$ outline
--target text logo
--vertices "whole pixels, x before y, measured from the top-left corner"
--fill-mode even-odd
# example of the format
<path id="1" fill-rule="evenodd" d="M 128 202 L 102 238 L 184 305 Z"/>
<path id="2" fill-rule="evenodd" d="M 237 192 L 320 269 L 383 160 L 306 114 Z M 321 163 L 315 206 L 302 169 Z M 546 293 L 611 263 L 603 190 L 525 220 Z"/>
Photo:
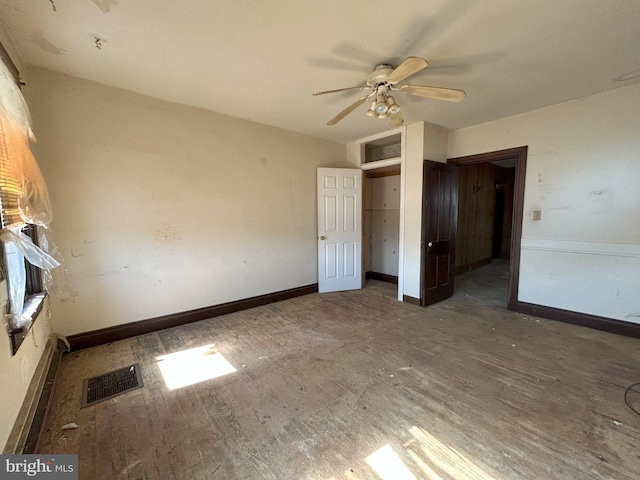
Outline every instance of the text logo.
<path id="1" fill-rule="evenodd" d="M 0 480 L 37 479 L 60 480 L 78 480 L 78 455 L 0 455 Z"/>

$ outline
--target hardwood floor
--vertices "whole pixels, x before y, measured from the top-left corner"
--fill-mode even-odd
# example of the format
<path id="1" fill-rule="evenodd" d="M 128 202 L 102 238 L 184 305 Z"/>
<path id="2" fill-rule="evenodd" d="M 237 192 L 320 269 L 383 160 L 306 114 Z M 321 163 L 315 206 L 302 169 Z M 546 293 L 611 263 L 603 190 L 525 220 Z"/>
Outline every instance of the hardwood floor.
<path id="1" fill-rule="evenodd" d="M 476 299 L 478 278 L 466 277 L 453 298 L 426 309 L 395 301 L 395 286 L 373 280 L 361 291 L 311 295 L 64 355 L 49 416 L 38 448 L 40 452 L 79 453 L 81 479 L 426 479 L 637 479 L 640 472 L 640 417 L 624 404 L 625 387 L 640 381 L 640 340 L 509 312 L 495 302 Z M 136 362 L 141 365 L 145 387 L 81 410 L 81 380 Z M 160 368 L 168 370 L 173 360 L 185 371 L 169 378 L 169 382 L 188 383 L 189 371 L 215 373 L 217 367 L 235 368 L 235 372 L 171 390 L 166 385 Z M 204 354 L 157 357 L 209 345 L 214 345 Z M 75 421 L 80 428 L 62 431 L 61 426 Z M 630 400 L 640 403 L 640 393 Z"/>

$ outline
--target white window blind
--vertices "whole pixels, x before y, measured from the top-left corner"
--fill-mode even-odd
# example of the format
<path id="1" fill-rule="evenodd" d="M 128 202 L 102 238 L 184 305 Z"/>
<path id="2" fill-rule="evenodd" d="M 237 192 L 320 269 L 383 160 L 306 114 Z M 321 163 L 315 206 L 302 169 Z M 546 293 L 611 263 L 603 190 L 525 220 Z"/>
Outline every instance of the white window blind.
<path id="1" fill-rule="evenodd" d="M 20 215 L 19 202 L 22 195 L 22 179 L 20 174 L 17 170 L 17 159 L 21 157 L 24 146 L 24 136 L 17 127 L 12 119 L 9 118 L 6 112 L 0 110 L 0 216 L 2 228 L 7 228 L 11 226 L 16 226 L 25 223 Z"/>

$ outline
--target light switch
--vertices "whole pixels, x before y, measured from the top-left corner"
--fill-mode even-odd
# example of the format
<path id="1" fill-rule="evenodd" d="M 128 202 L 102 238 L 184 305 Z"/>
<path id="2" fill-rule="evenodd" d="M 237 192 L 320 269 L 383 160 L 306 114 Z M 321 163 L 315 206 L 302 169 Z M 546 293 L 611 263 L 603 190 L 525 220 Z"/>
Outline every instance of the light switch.
<path id="1" fill-rule="evenodd" d="M 536 221 L 540 221 L 541 219 L 541 210 L 534 210 L 533 213 L 533 220 Z"/>

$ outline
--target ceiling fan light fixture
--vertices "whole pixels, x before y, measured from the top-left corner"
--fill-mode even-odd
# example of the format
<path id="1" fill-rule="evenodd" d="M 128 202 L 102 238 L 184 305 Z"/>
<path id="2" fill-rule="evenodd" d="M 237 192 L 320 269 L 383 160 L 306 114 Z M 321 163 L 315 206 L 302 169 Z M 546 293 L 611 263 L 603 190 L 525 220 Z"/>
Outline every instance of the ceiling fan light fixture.
<path id="1" fill-rule="evenodd" d="M 384 94 L 378 94 L 374 110 L 379 115 L 384 114 L 387 112 L 388 108 Z"/>
<path id="2" fill-rule="evenodd" d="M 375 110 L 377 103 L 376 99 L 375 101 L 374 99 L 370 107 L 367 111 L 366 114 L 371 117 L 377 117 L 377 114 Z"/>
<path id="3" fill-rule="evenodd" d="M 400 112 L 400 107 L 396 104 L 395 104 L 388 108 L 388 114 L 392 115 L 396 114 Z"/>
<path id="4" fill-rule="evenodd" d="M 465 91 L 448 88 L 419 85 L 398 85 L 405 79 L 428 66 L 428 62 L 424 58 L 409 56 L 399 65 L 395 68 L 389 64 L 380 64 L 367 77 L 364 85 L 317 92 L 313 95 L 318 95 L 357 90 L 368 90 L 369 93 L 344 109 L 326 124 L 330 126 L 334 125 L 351 113 L 358 107 L 373 98 L 372 102 L 366 112 L 368 116 L 382 119 L 389 118 L 389 123 L 393 128 L 401 126 L 404 122 L 401 112 L 401 108 L 390 94 L 393 91 L 400 91 L 404 94 L 427 98 L 431 98 L 453 102 L 461 101 L 466 96 Z M 624 79 L 632 78 L 624 75 Z"/>
<path id="5" fill-rule="evenodd" d="M 388 96 L 386 100 L 386 103 L 388 107 L 388 114 L 392 115 L 396 114 L 400 112 L 400 108 L 393 97 L 394 96 Z"/>
<path id="6" fill-rule="evenodd" d="M 386 104 L 384 103 L 380 103 L 376 105 L 375 112 L 376 114 L 381 115 L 386 114 L 386 113 L 388 110 L 388 108 Z"/>

